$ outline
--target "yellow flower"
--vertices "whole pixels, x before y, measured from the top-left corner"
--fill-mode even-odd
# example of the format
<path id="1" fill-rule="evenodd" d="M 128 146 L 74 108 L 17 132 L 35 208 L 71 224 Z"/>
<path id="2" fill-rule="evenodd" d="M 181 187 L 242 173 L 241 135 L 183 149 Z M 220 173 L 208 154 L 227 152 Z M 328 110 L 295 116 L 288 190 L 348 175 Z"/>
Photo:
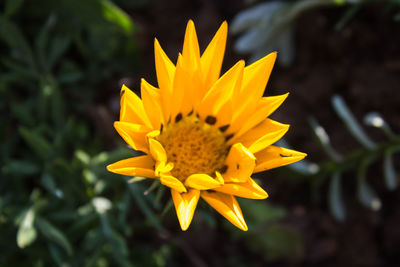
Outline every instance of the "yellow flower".
<path id="1" fill-rule="evenodd" d="M 182 53 L 178 57 L 176 65 L 172 63 L 155 38 L 155 62 L 159 89 L 141 79 L 141 99 L 124 85 L 121 91 L 121 100 L 120 121 L 115 122 L 114 126 L 123 139 L 134 149 L 143 151 L 145 155 L 119 161 L 106 167 L 109 171 L 128 176 L 140 176 L 159 180 L 164 185 L 170 188 L 178 219 L 182 230 L 186 230 L 191 222 L 200 197 L 234 225 L 246 232 L 247 226 L 235 196 L 244 198 L 265 199 L 269 195 L 251 178 L 251 174 L 292 163 L 303 159 L 307 154 L 272 145 L 287 132 L 289 125 L 282 124 L 267 118 L 285 99 L 287 95 L 263 97 L 263 92 L 268 80 L 276 58 L 275 52 L 246 67 L 244 61 L 240 61 L 227 71 L 223 76 L 219 77 L 225 48 L 227 33 L 227 22 L 223 23 L 201 56 L 194 24 L 191 20 L 187 24 Z"/>

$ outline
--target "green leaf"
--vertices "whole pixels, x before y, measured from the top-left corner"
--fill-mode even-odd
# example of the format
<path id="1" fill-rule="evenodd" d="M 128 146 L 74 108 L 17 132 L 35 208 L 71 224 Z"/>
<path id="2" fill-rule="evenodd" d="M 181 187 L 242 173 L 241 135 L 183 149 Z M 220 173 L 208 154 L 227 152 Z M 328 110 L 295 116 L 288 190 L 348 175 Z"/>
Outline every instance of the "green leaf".
<path id="1" fill-rule="evenodd" d="M 132 184 L 131 182 L 128 186 L 133 197 L 135 201 L 144 214 L 154 227 L 159 231 L 163 231 L 164 229 L 163 227 L 154 213 L 151 208 L 146 201 L 143 195 L 144 187 L 137 183 Z"/>
<path id="2" fill-rule="evenodd" d="M 24 127 L 19 127 L 19 131 L 25 141 L 35 153 L 43 159 L 47 159 L 51 151 L 51 146 L 44 137 L 32 130 L 30 130 Z"/>
<path id="3" fill-rule="evenodd" d="M 34 242 L 37 236 L 37 233 L 35 227 L 34 229 L 35 214 L 33 209 L 29 209 L 25 214 L 19 227 L 17 234 L 17 243 L 18 247 L 23 248 L 29 245 L 33 242 Z"/>
<path id="4" fill-rule="evenodd" d="M 5 17 L 9 17 L 13 15 L 19 10 L 22 5 L 24 1 L 25 0 L 6 0 L 5 4 L 5 8 L 4 15 Z"/>
<path id="5" fill-rule="evenodd" d="M 374 142 L 369 138 L 361 127 L 341 96 L 337 95 L 335 95 L 332 99 L 332 104 L 335 111 L 345 124 L 351 134 L 355 137 L 357 141 L 365 147 L 369 149 L 373 149 L 376 146 Z"/>
<path id="6" fill-rule="evenodd" d="M 11 49 L 20 54 L 18 57 L 21 60 L 29 64 L 29 65 L 33 71 L 36 71 L 35 62 L 33 55 L 32 49 L 17 25 L 10 21 L 5 17 L 0 15 L 0 40 L 3 40 L 9 47 Z"/>
<path id="7" fill-rule="evenodd" d="M 242 209 L 247 221 L 256 224 L 275 222 L 282 219 L 286 216 L 286 212 L 283 208 L 272 205 L 264 201 L 255 201 L 247 199 L 239 199 Z"/>
<path id="8" fill-rule="evenodd" d="M 46 21 L 38 33 L 35 40 L 35 51 L 37 56 L 38 62 L 40 65 L 45 75 L 49 74 L 50 70 L 48 63 L 47 50 L 48 52 L 48 45 L 50 36 L 50 32 L 52 28 L 53 28 L 55 24 L 55 20 L 56 20 L 54 15 L 49 15 L 51 16 L 48 16 Z"/>
<path id="9" fill-rule="evenodd" d="M 358 169 L 357 173 L 357 177 L 358 183 L 357 190 L 358 198 L 363 205 L 375 211 L 379 210 L 381 207 L 381 201 L 378 197 L 375 191 L 366 181 L 366 173 L 368 165 L 372 162 L 373 158 L 372 157 L 368 157 L 364 159 L 363 159 Z"/>
<path id="10" fill-rule="evenodd" d="M 36 220 L 36 224 L 39 230 L 45 237 L 59 245 L 69 254 L 67 255 L 72 255 L 73 252 L 72 247 L 66 236 L 58 229 L 54 226 L 47 220 L 42 217 L 37 217 Z"/>
<path id="11" fill-rule="evenodd" d="M 343 222 L 346 218 L 346 212 L 342 198 L 341 181 L 341 176 L 340 172 L 335 172 L 332 177 L 330 181 L 329 191 L 328 196 L 328 201 L 331 212 L 335 218 L 337 220 Z"/>
<path id="12" fill-rule="evenodd" d="M 132 178 L 127 182 L 130 183 L 134 183 L 146 180 L 148 179 L 144 177 L 142 177 L 137 176 Z"/>
<path id="13" fill-rule="evenodd" d="M 383 165 L 384 169 L 384 178 L 385 184 L 388 189 L 392 191 L 396 189 L 398 186 L 397 174 L 396 173 L 393 164 L 392 156 L 392 152 L 388 150 L 389 151 L 385 151 L 384 157 L 384 161 Z"/>
<path id="14" fill-rule="evenodd" d="M 40 167 L 34 162 L 27 160 L 11 160 L 11 161 L 5 164 L 2 169 L 4 173 L 9 174 L 29 175 L 33 175 L 38 173 L 40 171 Z"/>
<path id="15" fill-rule="evenodd" d="M 314 117 L 312 117 L 308 119 L 314 134 L 324 151 L 331 159 L 337 162 L 339 162 L 343 160 L 343 158 L 332 146 L 330 142 L 330 139 L 324 128 L 322 127 Z"/>
<path id="16" fill-rule="evenodd" d="M 122 28 L 125 33 L 130 35 L 133 31 L 134 27 L 132 22 L 128 14 L 127 14 L 121 9 L 112 2 L 108 0 L 101 0 L 101 4 L 104 17 L 108 20 L 115 23 Z"/>
<path id="17" fill-rule="evenodd" d="M 24 79 L 33 80 L 38 78 L 38 77 L 37 73 L 30 68 L 30 67 L 20 63 L 19 61 L 6 57 L 4 57 L 0 59 L 1 63 L 11 71 L 20 76 L 20 78 Z"/>
<path id="18" fill-rule="evenodd" d="M 50 48 L 48 56 L 48 65 L 51 70 L 54 66 L 65 52 L 66 52 L 69 47 L 71 43 L 71 38 L 68 36 L 62 36 L 60 37 L 54 37 L 51 41 Z"/>
<path id="19" fill-rule="evenodd" d="M 26 102 L 24 102 L 20 104 L 18 103 L 13 103 L 11 106 L 11 111 L 13 116 L 19 120 L 22 124 L 30 126 L 34 126 L 35 124 L 35 120 L 33 116 L 31 106 Z"/>

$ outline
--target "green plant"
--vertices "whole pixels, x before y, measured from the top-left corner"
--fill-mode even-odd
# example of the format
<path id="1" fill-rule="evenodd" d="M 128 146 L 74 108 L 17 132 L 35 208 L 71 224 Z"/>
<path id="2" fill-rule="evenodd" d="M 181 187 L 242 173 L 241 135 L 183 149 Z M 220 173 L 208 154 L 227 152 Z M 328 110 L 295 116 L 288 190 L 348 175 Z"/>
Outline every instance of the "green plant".
<path id="1" fill-rule="evenodd" d="M 292 165 L 291 169 L 305 177 L 310 182 L 315 192 L 319 192 L 319 188 L 328 177 L 329 179 L 329 191 L 327 196 L 330 209 L 335 218 L 340 221 L 345 220 L 346 216 L 345 202 L 343 201 L 341 179 L 343 173 L 355 169 L 357 182 L 357 190 L 356 194 L 359 201 L 365 206 L 376 211 L 380 209 L 382 204 L 378 195 L 367 180 L 368 167 L 373 163 L 379 160 L 383 160 L 383 181 L 387 189 L 392 191 L 396 189 L 398 185 L 398 181 L 397 174 L 393 165 L 393 154 L 400 151 L 400 136 L 392 132 L 389 126 L 380 114 L 372 112 L 365 116 L 364 121 L 366 125 L 381 129 L 384 134 L 386 139 L 378 143 L 371 140 L 359 124 L 343 100 L 339 95 L 332 98 L 332 104 L 335 111 L 343 122 L 349 132 L 362 146 L 357 150 L 352 151 L 345 155 L 339 154 L 332 146 L 328 135 L 324 129 L 314 117 L 309 119 L 312 130 L 324 152 L 328 156 L 329 160 L 319 163 L 310 162 L 306 160 Z"/>

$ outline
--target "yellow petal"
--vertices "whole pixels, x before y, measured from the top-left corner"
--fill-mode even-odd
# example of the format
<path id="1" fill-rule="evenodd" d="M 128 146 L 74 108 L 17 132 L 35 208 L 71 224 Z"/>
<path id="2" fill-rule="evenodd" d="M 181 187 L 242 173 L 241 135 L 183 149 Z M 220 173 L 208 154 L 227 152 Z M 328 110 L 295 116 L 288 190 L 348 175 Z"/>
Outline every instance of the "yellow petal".
<path id="1" fill-rule="evenodd" d="M 141 79 L 141 95 L 143 103 L 144 109 L 152 125 L 153 130 L 154 129 L 160 129 L 160 126 L 163 120 L 163 116 L 161 102 L 161 98 L 159 90 L 151 85 L 146 81 L 143 79 Z"/>
<path id="2" fill-rule="evenodd" d="M 265 120 L 252 129 L 248 131 L 243 135 L 235 141 L 240 142 L 246 147 L 247 147 L 250 152 L 255 153 L 263 149 L 279 140 L 289 129 L 289 125 L 280 123 L 269 119 L 265 119 Z"/>
<path id="3" fill-rule="evenodd" d="M 236 114 L 240 114 L 244 111 L 248 112 L 252 112 L 255 110 L 257 103 L 262 96 L 264 91 L 273 67 L 277 54 L 278 53 L 274 52 L 248 66 L 244 69 L 243 82 L 241 91 L 237 98 L 236 97 L 234 105 Z M 233 116 L 237 118 L 237 115 Z"/>
<path id="4" fill-rule="evenodd" d="M 170 114 L 170 104 L 169 102 L 172 96 L 172 86 L 175 70 L 175 66 L 170 60 L 165 53 L 161 47 L 157 39 L 155 39 L 154 44 L 155 61 L 158 84 L 160 90 L 164 117 L 164 121 L 168 121 Z"/>
<path id="5" fill-rule="evenodd" d="M 170 107 L 170 111 L 172 122 L 173 122 L 177 114 L 181 112 L 181 108 L 184 96 L 186 90 L 188 90 L 187 81 L 189 75 L 185 70 L 182 65 L 182 61 L 183 59 L 181 54 L 179 54 L 178 57 L 175 74 L 174 76 L 173 87 L 173 95 L 170 101 L 171 106 Z M 181 115 L 185 115 L 185 113 L 181 113 Z"/>
<path id="6" fill-rule="evenodd" d="M 230 150 L 226 159 L 225 163 L 227 167 L 226 172 L 222 174 L 225 182 L 246 182 L 250 176 L 253 172 L 255 165 L 255 158 L 253 154 L 245 147 L 241 143 L 237 143 L 232 146 Z"/>
<path id="7" fill-rule="evenodd" d="M 192 20 L 190 20 L 187 24 L 184 41 L 182 53 L 183 58 L 183 62 L 182 63 L 185 68 L 189 73 L 193 73 L 198 67 L 199 69 L 200 59 L 200 54 L 198 41 L 194 24 Z"/>
<path id="8" fill-rule="evenodd" d="M 221 186 L 221 184 L 217 180 L 206 174 L 192 174 L 186 179 L 184 184 L 186 187 L 190 187 L 195 189 L 202 190 L 212 189 Z"/>
<path id="9" fill-rule="evenodd" d="M 164 164 L 167 160 L 167 155 L 165 150 L 161 143 L 154 139 L 150 138 L 148 140 L 149 144 L 150 152 L 153 158 L 158 162 L 164 162 Z"/>
<path id="10" fill-rule="evenodd" d="M 216 174 L 216 178 L 215 178 L 217 182 L 218 182 L 222 185 L 224 184 L 224 180 L 221 173 L 218 171 L 216 171 L 215 174 Z"/>
<path id="11" fill-rule="evenodd" d="M 217 192 L 207 191 L 201 191 L 201 197 L 211 206 L 218 212 L 233 224 L 237 227 L 244 231 L 247 231 L 247 226 L 243 217 L 243 215 L 239 205 L 236 199 L 231 195 L 221 193 Z"/>
<path id="12" fill-rule="evenodd" d="M 107 170 L 114 173 L 130 176 L 138 176 L 151 178 L 155 178 L 154 169 L 154 162 L 150 155 L 144 155 L 122 160 L 107 166 Z"/>
<path id="13" fill-rule="evenodd" d="M 255 173 L 282 166 L 302 160 L 307 154 L 289 149 L 281 147 L 273 146 L 272 145 L 259 152 L 255 153 L 255 156 L 257 160 L 257 164 L 254 170 L 254 174 Z"/>
<path id="14" fill-rule="evenodd" d="M 245 198 L 256 199 L 264 199 L 268 197 L 268 195 L 253 179 L 249 178 L 248 182 L 242 183 L 227 183 L 220 187 L 213 189 L 216 191 L 236 196 Z"/>
<path id="15" fill-rule="evenodd" d="M 194 213 L 199 199 L 200 194 L 200 190 L 191 189 L 186 193 L 181 193 L 171 188 L 171 193 L 175 208 L 178 219 L 182 230 L 185 231 L 187 230 L 193 218 Z"/>
<path id="16" fill-rule="evenodd" d="M 167 162 L 169 163 L 163 162 L 157 162 L 155 166 L 155 174 L 159 176 L 161 175 L 159 174 L 169 174 L 169 172 L 173 169 L 174 165 L 172 162 Z"/>
<path id="17" fill-rule="evenodd" d="M 240 114 L 236 119 L 234 118 L 232 123 L 230 127 L 230 132 L 236 132 L 235 136 L 236 138 L 243 134 L 255 126 L 274 112 L 283 102 L 287 98 L 288 94 L 283 95 L 267 97 L 261 98 L 259 102 L 255 106 L 255 112 L 247 113 L 250 109 Z M 230 140 L 234 142 L 234 139 Z"/>
<path id="18" fill-rule="evenodd" d="M 120 103 L 121 107 L 120 112 L 120 121 L 137 124 L 142 124 L 148 127 L 151 127 L 151 124 L 144 109 L 142 101 L 138 96 L 127 87 L 124 84 L 121 89 L 121 98 Z"/>
<path id="19" fill-rule="evenodd" d="M 198 112 L 203 119 L 210 115 L 216 116 L 221 109 L 223 105 L 229 101 L 231 101 L 231 97 L 234 91 L 237 91 L 240 87 L 243 74 L 244 65 L 244 61 L 240 61 L 237 63 L 221 77 L 207 93 L 202 100 L 198 108 Z"/>
<path id="20" fill-rule="evenodd" d="M 218 79 L 220 74 L 223 59 L 224 55 L 227 36 L 227 25 L 226 21 L 224 21 L 210 43 L 202 55 L 200 60 L 202 72 L 204 76 L 204 87 L 207 92 Z"/>
<path id="21" fill-rule="evenodd" d="M 124 122 L 119 121 L 115 121 L 117 122 L 114 122 L 114 126 L 117 131 L 127 144 L 133 148 L 133 149 L 142 151 L 146 153 L 150 152 L 149 151 L 146 136 L 151 130 L 151 129 L 147 127 L 142 125 Z"/>
<path id="22" fill-rule="evenodd" d="M 165 175 L 161 174 L 160 178 L 160 182 L 164 185 L 169 187 L 179 192 L 180 193 L 187 192 L 187 190 L 186 188 L 180 180 L 170 175 Z"/>

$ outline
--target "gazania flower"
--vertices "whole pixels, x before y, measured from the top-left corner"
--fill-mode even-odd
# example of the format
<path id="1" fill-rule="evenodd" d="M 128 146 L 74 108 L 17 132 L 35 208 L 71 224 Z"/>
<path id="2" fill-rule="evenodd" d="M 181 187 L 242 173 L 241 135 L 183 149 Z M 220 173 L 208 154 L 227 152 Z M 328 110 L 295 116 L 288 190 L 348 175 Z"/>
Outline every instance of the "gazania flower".
<path id="1" fill-rule="evenodd" d="M 240 61 L 219 78 L 224 53 L 227 34 L 227 22 L 223 23 L 204 52 L 200 54 L 194 23 L 190 20 L 187 25 L 182 52 L 174 65 L 161 48 L 159 42 L 155 39 L 155 62 L 159 89 L 141 79 L 141 99 L 126 86 L 122 86 L 120 118 L 114 125 L 120 135 L 133 149 L 143 151 L 145 155 L 119 161 L 107 167 L 109 171 L 124 175 L 145 177 L 158 180 L 170 189 L 177 216 L 182 230 L 186 230 L 191 222 L 200 197 L 233 224 L 246 232 L 247 226 L 236 198 L 266 199 L 269 195 L 251 178 L 252 174 L 298 161 L 306 157 L 303 153 L 271 145 L 286 133 L 289 126 L 269 119 L 268 116 L 282 104 L 288 94 L 263 98 L 263 92 L 268 80 L 276 58 L 275 52 L 246 67 L 244 61 Z"/>

